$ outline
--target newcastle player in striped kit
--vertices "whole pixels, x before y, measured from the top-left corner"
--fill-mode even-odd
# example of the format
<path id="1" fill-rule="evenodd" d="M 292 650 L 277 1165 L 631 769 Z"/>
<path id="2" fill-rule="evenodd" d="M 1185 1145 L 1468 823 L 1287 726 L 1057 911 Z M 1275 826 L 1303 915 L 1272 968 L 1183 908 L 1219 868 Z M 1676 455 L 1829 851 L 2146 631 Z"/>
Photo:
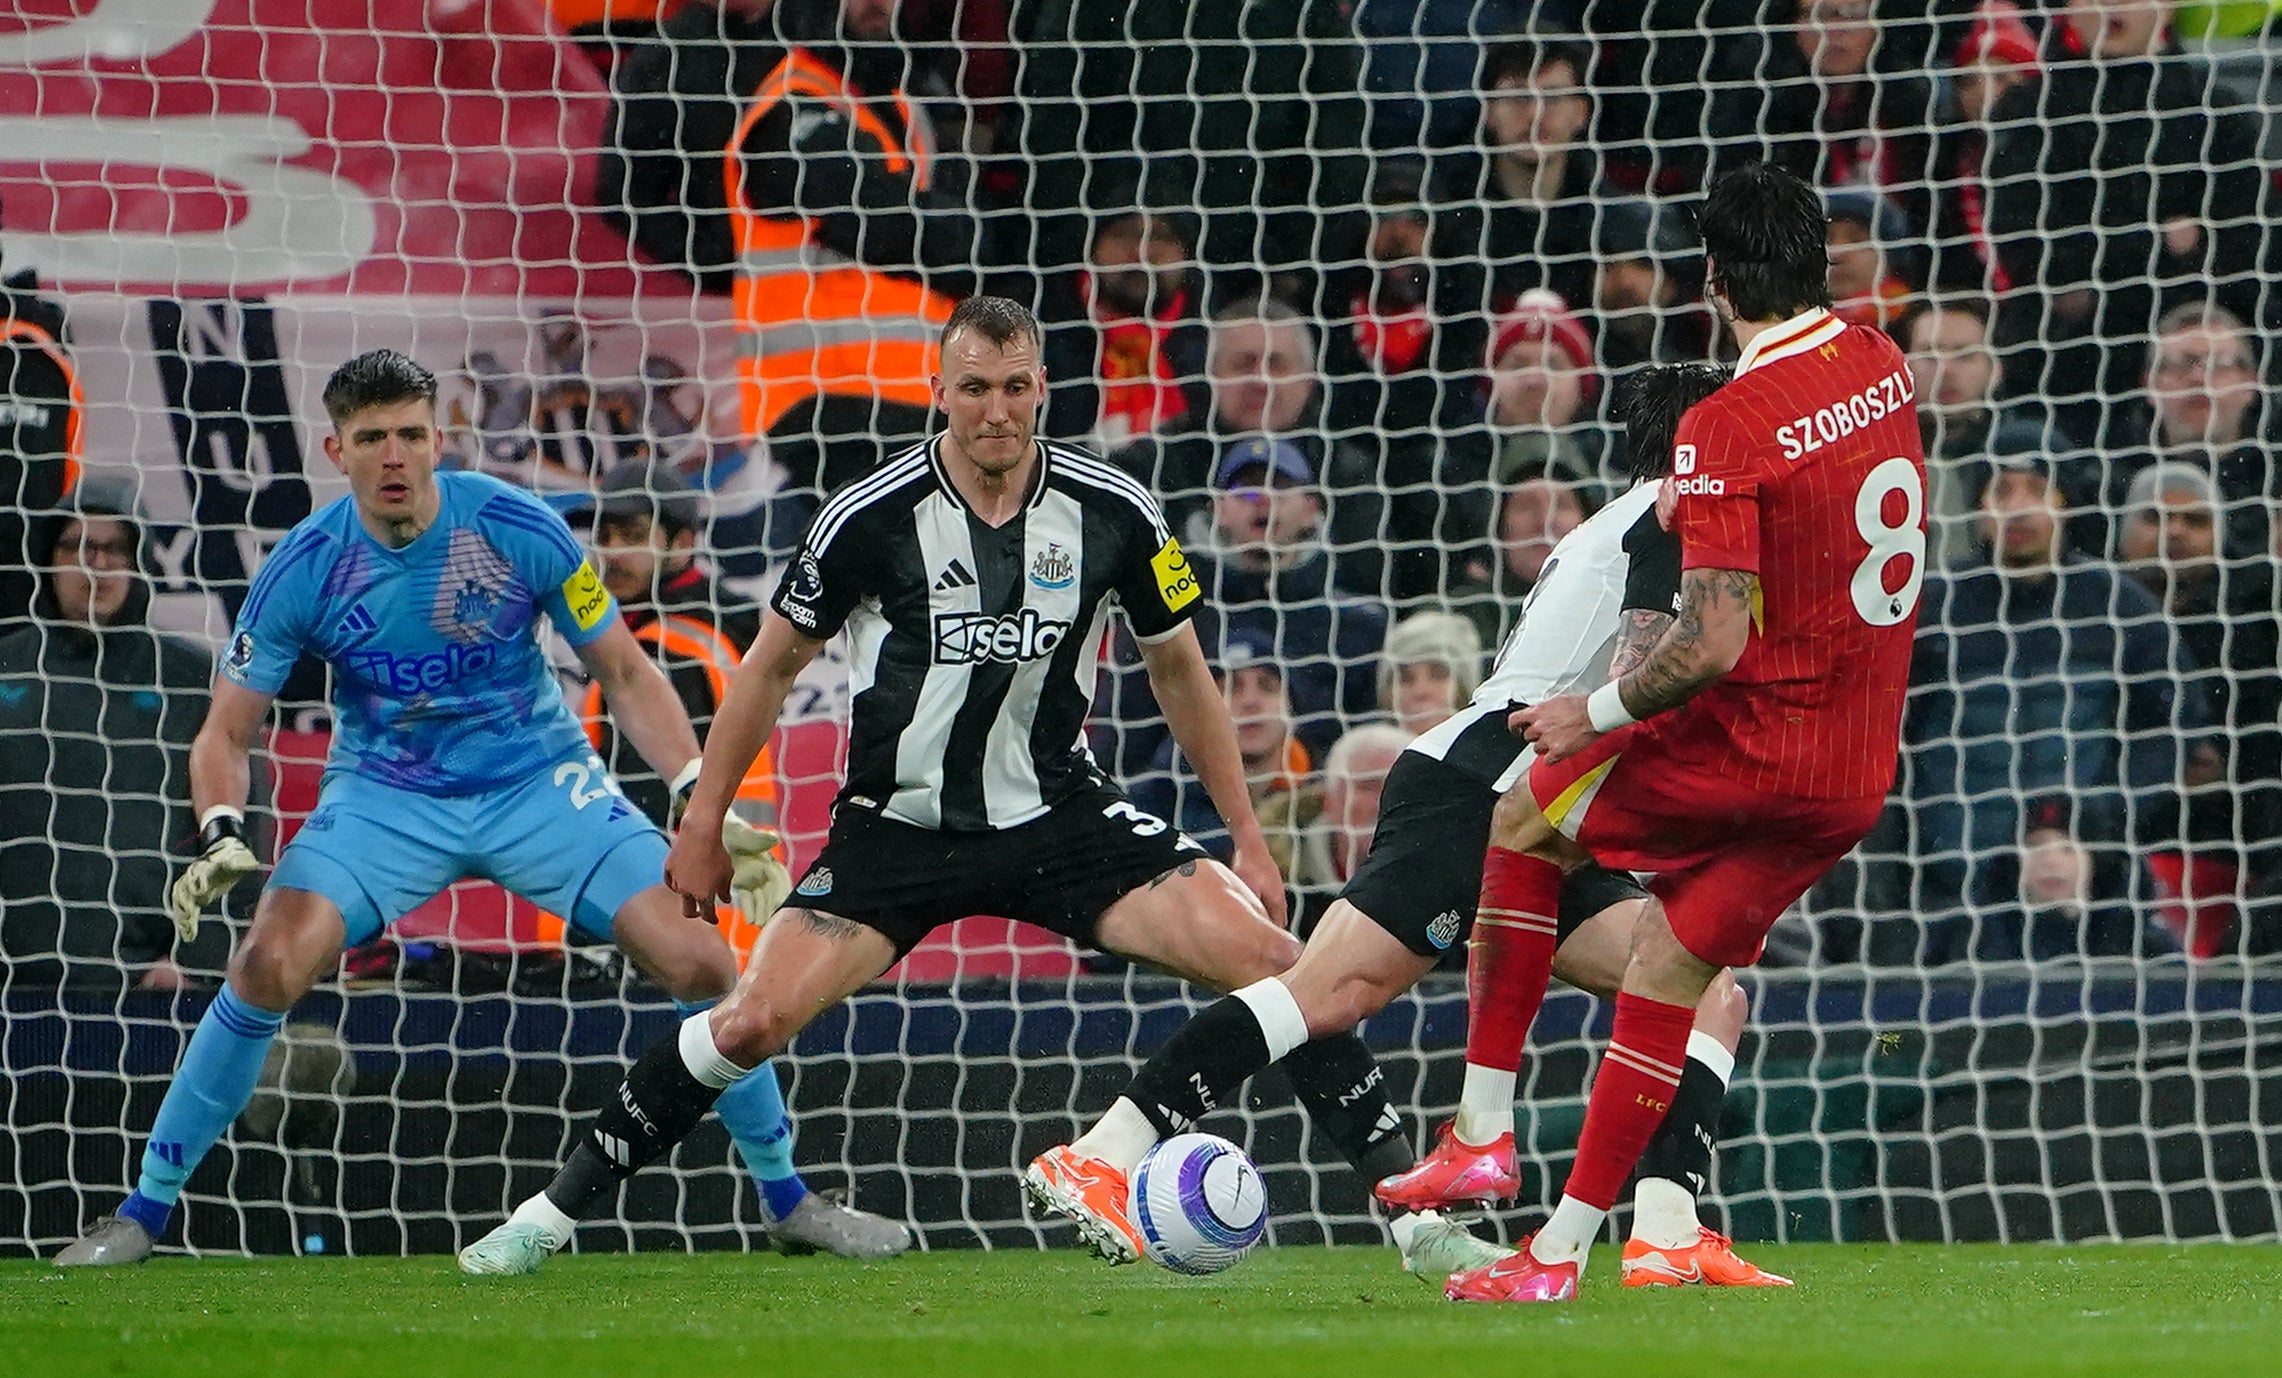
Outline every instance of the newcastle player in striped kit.
<path id="1" fill-rule="evenodd" d="M 1288 968 L 1300 945 L 1283 927 L 1283 888 L 1249 803 L 1232 724 L 1189 620 L 1201 590 L 1153 499 L 1131 478 L 1085 453 L 1033 437 L 1044 388 L 1037 321 L 1014 301 L 981 296 L 956 307 L 945 327 L 934 397 L 948 428 L 828 500 L 790 565 L 706 741 L 703 768 L 666 872 L 695 915 L 728 891 L 732 869 L 721 842 L 721 818 L 800 670 L 843 629 L 852 643 L 849 765 L 826 845 L 762 935 L 733 995 L 641 1058 L 551 1184 L 461 1257 L 470 1272 L 531 1272 L 569 1238 L 575 1221 L 612 1201 L 619 1182 L 678 1143 L 720 1094 L 826 1009 L 878 977 L 936 927 L 972 913 L 1012 917 L 1224 991 Z M 1121 612 L 1139 642 L 1159 705 L 1237 842 L 1231 866 L 1220 865 L 1166 822 L 1141 811 L 1099 771 L 1080 737 L 1111 612 Z M 1364 1172 L 1395 1171 L 1411 1160 L 1369 1052 L 1351 1036 L 1290 1067 L 1314 1119 Z M 1087 1241 L 1122 1262 L 1139 1254 L 1120 1201 L 1117 1221 Z M 1050 1206 L 1095 1184 L 1061 1179 L 1030 1184 Z"/>

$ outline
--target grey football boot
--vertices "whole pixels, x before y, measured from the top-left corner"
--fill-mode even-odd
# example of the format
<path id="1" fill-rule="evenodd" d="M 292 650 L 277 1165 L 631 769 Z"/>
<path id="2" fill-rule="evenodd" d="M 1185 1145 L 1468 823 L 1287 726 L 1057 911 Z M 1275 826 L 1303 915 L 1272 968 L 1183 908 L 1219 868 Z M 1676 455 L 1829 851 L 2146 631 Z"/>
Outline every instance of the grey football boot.
<path id="1" fill-rule="evenodd" d="M 844 1257 L 863 1259 L 883 1259 L 905 1253 L 914 1243 L 912 1231 L 902 1223 L 848 1206 L 841 1192 L 809 1192 L 785 1219 L 768 1221 L 767 1229 L 772 1246 L 784 1254 L 806 1254 L 821 1251 Z"/>
<path id="2" fill-rule="evenodd" d="M 99 1219 L 80 1239 L 61 1250 L 50 1262 L 57 1267 L 108 1266 L 141 1263 L 153 1252 L 154 1240 L 141 1224 L 120 1215 L 110 1215 Z"/>

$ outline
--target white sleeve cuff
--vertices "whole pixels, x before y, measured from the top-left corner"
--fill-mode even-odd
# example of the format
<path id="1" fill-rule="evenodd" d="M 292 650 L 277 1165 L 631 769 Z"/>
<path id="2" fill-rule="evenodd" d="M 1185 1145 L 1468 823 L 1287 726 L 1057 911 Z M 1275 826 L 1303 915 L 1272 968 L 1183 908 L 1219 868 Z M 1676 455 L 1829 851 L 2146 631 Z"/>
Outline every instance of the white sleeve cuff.
<path id="1" fill-rule="evenodd" d="M 1587 698 L 1588 716 L 1594 731 L 1605 734 L 1637 721 L 1623 705 L 1617 681 L 1610 681 L 1593 691 Z"/>

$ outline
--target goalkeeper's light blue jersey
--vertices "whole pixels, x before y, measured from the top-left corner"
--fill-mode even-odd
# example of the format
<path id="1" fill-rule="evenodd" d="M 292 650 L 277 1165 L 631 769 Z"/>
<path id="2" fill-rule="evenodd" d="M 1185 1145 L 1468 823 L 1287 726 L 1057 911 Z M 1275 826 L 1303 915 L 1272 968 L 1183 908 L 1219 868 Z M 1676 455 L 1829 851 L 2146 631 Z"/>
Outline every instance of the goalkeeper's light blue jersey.
<path id="1" fill-rule="evenodd" d="M 328 773 L 345 770 L 403 789 L 433 795 L 465 795 L 515 782 L 588 745 L 539 644 L 536 614 L 543 612 L 575 647 L 605 633 L 617 611 L 565 520 L 529 493 L 479 473 L 438 472 L 441 509 L 432 527 L 403 549 L 390 549 L 366 532 L 351 498 L 342 498 L 296 525 L 273 550 L 253 581 L 221 668 L 229 680 L 259 692 L 276 693 L 304 651 L 326 660 L 334 670 L 335 733 Z"/>

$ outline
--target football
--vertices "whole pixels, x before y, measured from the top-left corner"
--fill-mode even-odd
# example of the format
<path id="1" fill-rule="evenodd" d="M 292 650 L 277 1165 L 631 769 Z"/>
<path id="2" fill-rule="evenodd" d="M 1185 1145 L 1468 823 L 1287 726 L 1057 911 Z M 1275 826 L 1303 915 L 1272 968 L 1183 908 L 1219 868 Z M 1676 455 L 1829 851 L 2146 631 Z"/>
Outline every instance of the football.
<path id="1" fill-rule="evenodd" d="M 1212 1134 L 1186 1133 L 1161 1141 L 1140 1161 L 1132 1177 L 1132 1213 L 1150 1258 L 1172 1271 L 1196 1276 L 1217 1273 L 1239 1262 L 1263 1237 L 1268 1215 L 1265 1185 L 1255 1164 L 1238 1145 Z"/>

